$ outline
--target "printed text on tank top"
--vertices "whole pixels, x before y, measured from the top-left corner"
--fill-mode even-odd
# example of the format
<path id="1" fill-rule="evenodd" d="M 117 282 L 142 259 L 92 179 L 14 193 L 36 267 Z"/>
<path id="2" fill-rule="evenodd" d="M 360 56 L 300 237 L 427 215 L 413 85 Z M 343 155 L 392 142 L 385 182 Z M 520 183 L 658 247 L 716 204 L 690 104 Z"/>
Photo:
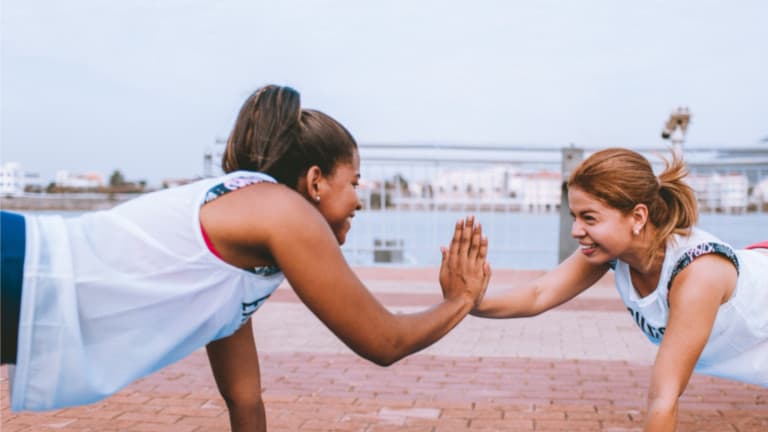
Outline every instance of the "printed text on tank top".
<path id="1" fill-rule="evenodd" d="M 707 254 L 715 254 L 722 255 L 733 263 L 736 268 L 738 275 L 739 269 L 739 264 L 738 259 L 733 249 L 721 243 L 708 242 L 697 245 L 685 251 L 678 259 L 673 268 L 671 275 L 667 284 L 667 295 L 665 300 L 668 308 L 669 302 L 669 293 L 672 287 L 672 284 L 676 276 L 696 259 Z M 639 311 L 635 310 L 631 307 L 627 307 L 628 312 L 647 337 L 656 343 L 660 343 L 666 330 L 666 326 L 655 326 L 648 322 L 647 318 Z M 654 291 L 649 294 L 649 296 L 658 294 Z"/>

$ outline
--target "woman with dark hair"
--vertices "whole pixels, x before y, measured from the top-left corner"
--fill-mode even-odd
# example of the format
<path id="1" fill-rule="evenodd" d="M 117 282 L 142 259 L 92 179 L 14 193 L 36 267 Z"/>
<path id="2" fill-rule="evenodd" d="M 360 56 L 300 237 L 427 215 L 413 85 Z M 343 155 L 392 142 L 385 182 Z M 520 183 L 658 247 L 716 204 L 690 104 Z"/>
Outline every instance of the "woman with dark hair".
<path id="1" fill-rule="evenodd" d="M 580 248 L 557 267 L 524 287 L 482 301 L 472 314 L 480 317 L 507 318 L 535 316 L 568 301 L 594 284 L 607 272 L 613 268 L 617 290 L 633 318 L 646 336 L 659 347 L 650 382 L 645 431 L 675 430 L 679 397 L 685 389 L 693 371 L 768 386 L 768 256 L 758 251 L 768 245 L 756 245 L 755 250 L 736 250 L 716 237 L 697 228 L 697 202 L 693 190 L 683 181 L 687 173 L 684 163 L 675 156 L 659 176 L 655 175 L 649 162 L 641 155 L 631 150 L 615 148 L 596 152 L 578 166 L 568 181 L 568 198 L 573 221 L 571 235 L 579 241 Z"/>
<path id="2" fill-rule="evenodd" d="M 233 430 L 266 430 L 266 422 L 261 393 L 258 357 L 249 318 L 285 278 L 311 312 L 356 353 L 384 367 L 439 340 L 465 317 L 486 288 L 491 270 L 486 262 L 487 242 L 471 217 L 456 223 L 450 248 L 443 248 L 439 278 L 445 300 L 426 311 L 409 314 L 392 314 L 378 302 L 351 270 L 340 250 L 360 203 L 355 189 L 359 180 L 359 157 L 355 140 L 344 127 L 323 112 L 301 109 L 299 93 L 290 88 L 271 85 L 259 89 L 248 98 L 238 116 L 223 158 L 224 176 L 148 194 L 106 211 L 88 213 L 77 217 L 33 216 L 2 212 L 2 362 L 12 364 L 11 406 L 13 410 L 43 410 L 94 402 L 117 391 L 133 381 L 174 362 L 205 345 L 216 382 L 228 407 Z"/>

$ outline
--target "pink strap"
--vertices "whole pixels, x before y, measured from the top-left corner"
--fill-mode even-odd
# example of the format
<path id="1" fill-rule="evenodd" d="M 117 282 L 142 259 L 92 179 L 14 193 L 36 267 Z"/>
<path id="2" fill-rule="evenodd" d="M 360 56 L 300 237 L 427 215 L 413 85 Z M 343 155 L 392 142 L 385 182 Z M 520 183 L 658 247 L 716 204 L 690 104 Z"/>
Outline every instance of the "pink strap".
<path id="1" fill-rule="evenodd" d="M 200 227 L 203 238 L 209 250 L 216 256 L 221 259 L 223 259 L 222 258 L 218 251 L 217 251 L 212 243 L 209 238 L 202 224 L 200 224 Z"/>
<path id="2" fill-rule="evenodd" d="M 746 249 L 768 249 L 768 240 L 764 241 L 747 246 Z"/>

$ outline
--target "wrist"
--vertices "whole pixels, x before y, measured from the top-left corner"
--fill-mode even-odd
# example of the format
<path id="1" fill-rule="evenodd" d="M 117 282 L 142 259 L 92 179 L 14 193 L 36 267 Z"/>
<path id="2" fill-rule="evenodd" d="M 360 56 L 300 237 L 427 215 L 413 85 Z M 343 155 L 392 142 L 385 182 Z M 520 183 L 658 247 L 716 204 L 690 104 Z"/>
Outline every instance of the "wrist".
<path id="1" fill-rule="evenodd" d="M 467 293 L 462 293 L 451 297 L 446 300 L 455 304 L 459 307 L 462 314 L 469 313 L 475 306 L 475 302 L 471 295 Z"/>

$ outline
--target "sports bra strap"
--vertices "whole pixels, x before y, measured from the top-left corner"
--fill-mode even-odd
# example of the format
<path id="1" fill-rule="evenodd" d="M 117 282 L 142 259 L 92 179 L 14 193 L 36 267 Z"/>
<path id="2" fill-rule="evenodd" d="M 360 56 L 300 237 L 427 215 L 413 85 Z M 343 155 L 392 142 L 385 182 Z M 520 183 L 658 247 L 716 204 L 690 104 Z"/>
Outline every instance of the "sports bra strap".
<path id="1" fill-rule="evenodd" d="M 264 182 L 277 183 L 271 176 L 262 173 L 250 172 L 242 172 L 242 173 L 230 176 L 220 183 L 216 184 L 207 191 L 201 206 L 228 193 L 253 184 Z M 281 271 L 277 266 L 270 265 L 251 268 L 244 268 L 243 270 L 262 276 L 270 276 Z M 207 247 L 216 256 L 221 259 L 221 256 L 210 240 L 201 223 L 200 228 Z"/>
<path id="2" fill-rule="evenodd" d="M 678 260 L 673 268 L 667 287 L 669 291 L 675 276 L 688 266 L 695 259 L 708 254 L 718 254 L 723 256 L 730 260 L 734 265 L 738 274 L 740 270 L 739 262 L 735 252 L 731 247 L 721 243 L 710 242 L 706 242 L 697 245 L 687 250 Z"/>

